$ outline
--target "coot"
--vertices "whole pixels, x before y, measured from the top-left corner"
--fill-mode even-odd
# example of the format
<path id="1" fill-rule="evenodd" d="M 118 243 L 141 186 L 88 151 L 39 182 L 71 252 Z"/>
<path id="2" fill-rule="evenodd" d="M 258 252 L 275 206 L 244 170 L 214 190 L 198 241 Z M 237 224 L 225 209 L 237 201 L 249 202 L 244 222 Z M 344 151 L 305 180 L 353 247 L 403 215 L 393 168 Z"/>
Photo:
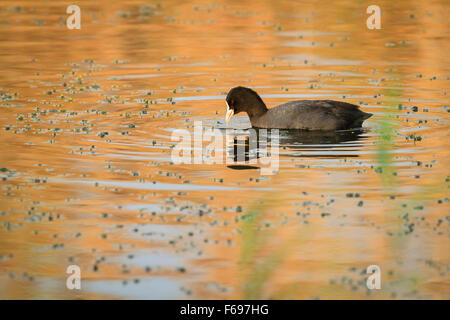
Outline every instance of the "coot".
<path id="1" fill-rule="evenodd" d="M 232 116 L 241 112 L 246 112 L 250 119 L 252 126 L 258 128 L 281 129 L 322 130 L 341 130 L 361 127 L 364 121 L 373 115 L 359 110 L 359 106 L 344 102 L 329 100 L 301 100 L 293 101 L 268 109 L 262 99 L 256 92 L 249 88 L 239 86 L 230 90 L 226 98 L 227 107 L 226 122 L 228 123 Z"/>

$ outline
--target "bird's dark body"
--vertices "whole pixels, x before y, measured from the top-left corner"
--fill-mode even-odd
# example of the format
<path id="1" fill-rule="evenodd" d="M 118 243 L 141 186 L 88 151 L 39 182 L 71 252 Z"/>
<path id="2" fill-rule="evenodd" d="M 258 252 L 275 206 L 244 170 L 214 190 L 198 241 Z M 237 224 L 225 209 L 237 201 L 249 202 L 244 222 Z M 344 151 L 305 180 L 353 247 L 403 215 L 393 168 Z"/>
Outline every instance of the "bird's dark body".
<path id="1" fill-rule="evenodd" d="M 328 100 L 300 100 L 298 101 L 292 101 L 267 110 L 268 111 L 260 116 L 256 116 L 250 119 L 253 127 L 264 128 L 292 129 L 313 130 L 339 130 L 351 128 L 361 127 L 364 120 L 372 115 L 359 110 L 358 106 L 344 102 Z"/>
<path id="2" fill-rule="evenodd" d="M 228 94 L 226 99 L 231 115 L 246 111 L 250 119 L 252 126 L 257 128 L 280 129 L 321 130 L 325 131 L 350 129 L 361 127 L 363 122 L 372 116 L 372 114 L 361 111 L 359 106 L 344 102 L 329 100 L 303 100 L 293 101 L 268 109 L 258 94 L 254 91 L 248 88 L 242 87 L 234 87 Z"/>

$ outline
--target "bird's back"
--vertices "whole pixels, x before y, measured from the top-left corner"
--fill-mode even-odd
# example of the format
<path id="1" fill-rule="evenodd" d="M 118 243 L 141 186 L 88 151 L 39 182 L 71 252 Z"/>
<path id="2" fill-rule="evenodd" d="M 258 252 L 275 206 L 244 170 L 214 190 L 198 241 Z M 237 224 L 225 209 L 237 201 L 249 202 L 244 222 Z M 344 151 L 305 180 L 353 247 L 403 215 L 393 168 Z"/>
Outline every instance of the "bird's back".
<path id="1" fill-rule="evenodd" d="M 365 119 L 369 118 L 373 114 L 362 112 L 357 105 L 344 102 L 328 100 L 298 100 L 286 103 L 270 109 L 262 116 L 251 120 L 253 126 L 263 128 L 295 129 L 312 130 L 336 130 L 360 127 Z"/>

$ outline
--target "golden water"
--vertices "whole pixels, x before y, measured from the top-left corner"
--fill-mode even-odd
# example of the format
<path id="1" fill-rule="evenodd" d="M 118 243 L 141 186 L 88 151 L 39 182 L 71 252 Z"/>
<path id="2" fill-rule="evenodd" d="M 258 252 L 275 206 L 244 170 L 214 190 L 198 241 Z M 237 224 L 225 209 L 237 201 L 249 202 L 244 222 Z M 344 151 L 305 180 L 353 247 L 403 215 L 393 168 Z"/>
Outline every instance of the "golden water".
<path id="1" fill-rule="evenodd" d="M 264 298 L 368 299 L 373 298 L 450 298 L 449 265 L 449 101 L 450 58 L 448 1 L 376 1 L 382 10 L 382 30 L 367 30 L 366 3 L 355 1 L 197 1 L 173 1 L 155 2 L 131 1 L 80 1 L 82 25 L 80 31 L 65 28 L 67 1 L 2 1 L 0 5 L 0 175 L 0 297 L 4 299 L 137 298 L 246 298 L 245 286 L 259 284 L 253 297 Z M 256 88 L 269 107 L 292 100 L 327 98 L 355 103 L 375 115 L 364 123 L 365 130 L 351 139 L 324 141 L 281 140 L 279 172 L 265 177 L 257 170 L 235 170 L 224 164 L 173 164 L 171 158 L 171 132 L 176 129 L 192 130 L 194 121 L 202 121 L 204 126 L 224 128 L 225 93 L 237 84 Z M 257 231 L 264 240 L 259 243 L 242 231 L 246 216 L 255 206 L 258 212 Z M 381 268 L 382 290 L 367 290 L 365 269 L 373 263 Z M 66 268 L 73 263 L 81 267 L 82 290 L 66 289 Z M 282 259 L 269 265 L 267 277 L 252 279 L 252 273 L 282 250 Z M 235 117 L 230 125 L 247 127 L 247 117 Z"/>

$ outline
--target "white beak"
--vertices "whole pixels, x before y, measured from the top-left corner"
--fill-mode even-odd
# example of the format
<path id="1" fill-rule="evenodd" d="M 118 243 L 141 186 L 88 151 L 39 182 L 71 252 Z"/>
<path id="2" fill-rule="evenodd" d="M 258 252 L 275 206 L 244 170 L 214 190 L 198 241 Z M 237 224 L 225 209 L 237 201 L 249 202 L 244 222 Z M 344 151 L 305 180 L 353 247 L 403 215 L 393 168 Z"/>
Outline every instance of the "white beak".
<path id="1" fill-rule="evenodd" d="M 230 108 L 227 101 L 226 102 L 227 106 L 227 110 L 225 119 L 227 124 L 228 124 L 230 120 L 234 114 L 234 110 Z"/>

